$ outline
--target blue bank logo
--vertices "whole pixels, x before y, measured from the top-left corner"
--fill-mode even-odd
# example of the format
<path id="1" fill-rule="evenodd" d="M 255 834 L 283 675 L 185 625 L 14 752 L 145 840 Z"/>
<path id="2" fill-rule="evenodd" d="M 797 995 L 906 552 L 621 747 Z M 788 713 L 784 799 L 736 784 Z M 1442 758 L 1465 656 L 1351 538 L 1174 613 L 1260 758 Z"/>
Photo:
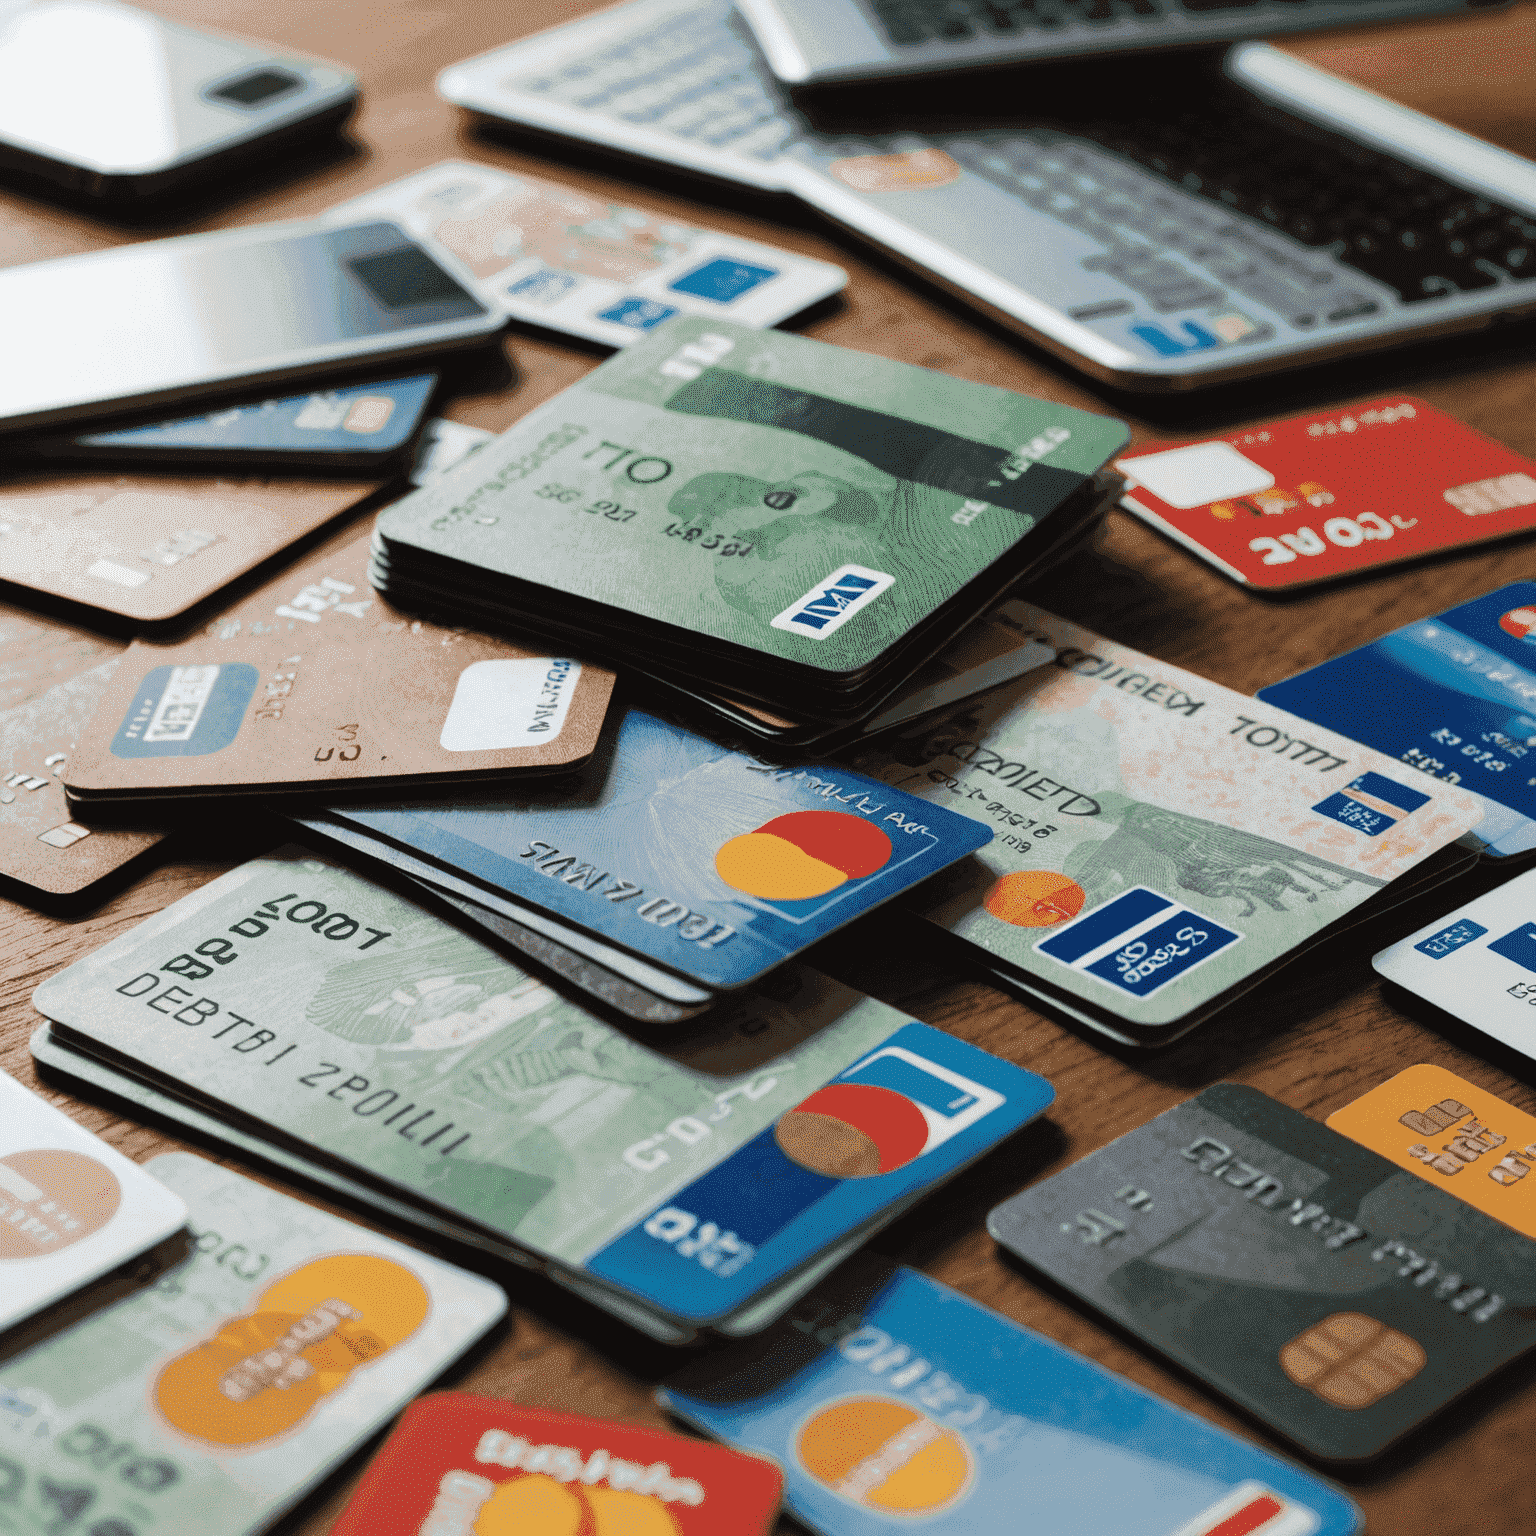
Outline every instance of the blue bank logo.
<path id="1" fill-rule="evenodd" d="M 1536 923 L 1528 922 L 1489 944 L 1488 949 L 1532 972 L 1536 972 Z"/>
<path id="2" fill-rule="evenodd" d="M 777 269 L 724 258 L 714 258 L 669 283 L 669 289 L 724 304 L 731 303 L 740 296 L 778 275 Z"/>
<path id="3" fill-rule="evenodd" d="M 777 615 L 771 622 L 771 627 L 820 639 L 831 635 L 893 585 L 896 577 L 857 565 L 849 564 L 840 567 Z"/>
<path id="4" fill-rule="evenodd" d="M 159 666 L 148 672 L 110 746 L 113 755 L 121 758 L 207 755 L 220 751 L 235 739 L 245 710 L 259 683 L 259 671 L 247 663 L 189 666 Z"/>
<path id="5" fill-rule="evenodd" d="M 1314 811 L 1372 837 L 1381 835 L 1403 818 L 1429 802 L 1431 797 L 1378 773 L 1365 772 L 1338 792 L 1312 807 Z"/>
<path id="6" fill-rule="evenodd" d="M 544 304 L 553 304 L 561 299 L 579 284 L 580 280 L 575 274 L 548 268 L 542 268 L 526 275 L 510 284 L 506 290 L 509 295 L 526 301 Z"/>
<path id="7" fill-rule="evenodd" d="M 1094 908 L 1034 946 L 1036 951 L 1142 999 L 1239 941 L 1243 936 L 1146 887 L 1136 887 Z"/>
<path id="8" fill-rule="evenodd" d="M 1414 945 L 1415 950 L 1435 960 L 1442 959 L 1487 933 L 1488 929 L 1465 918 L 1454 923 Z"/>
<path id="9" fill-rule="evenodd" d="M 676 308 L 656 300 L 631 295 L 598 312 L 598 318 L 637 330 L 644 331 L 651 329 L 679 313 Z"/>

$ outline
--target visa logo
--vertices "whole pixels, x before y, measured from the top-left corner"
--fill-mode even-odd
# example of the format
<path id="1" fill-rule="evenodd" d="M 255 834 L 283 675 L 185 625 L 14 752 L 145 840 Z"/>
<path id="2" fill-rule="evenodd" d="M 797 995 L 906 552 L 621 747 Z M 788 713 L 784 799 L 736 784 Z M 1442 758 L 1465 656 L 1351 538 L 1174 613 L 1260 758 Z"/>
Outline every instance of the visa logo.
<path id="1" fill-rule="evenodd" d="M 820 639 L 829 636 L 895 583 L 895 576 L 853 564 L 843 565 L 771 620 L 771 627 Z"/>

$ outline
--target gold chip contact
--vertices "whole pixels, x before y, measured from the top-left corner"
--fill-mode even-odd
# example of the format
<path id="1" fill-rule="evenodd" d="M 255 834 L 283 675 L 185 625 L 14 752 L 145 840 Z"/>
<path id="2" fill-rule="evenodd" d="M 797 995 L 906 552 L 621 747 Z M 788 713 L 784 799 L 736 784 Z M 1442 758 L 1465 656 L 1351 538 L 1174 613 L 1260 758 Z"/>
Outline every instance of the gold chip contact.
<path id="1" fill-rule="evenodd" d="M 1311 1326 L 1280 1348 L 1279 1363 L 1290 1379 L 1336 1407 L 1353 1410 L 1369 1407 L 1416 1376 L 1427 1362 L 1426 1352 L 1413 1338 L 1363 1313 L 1340 1311 Z"/>

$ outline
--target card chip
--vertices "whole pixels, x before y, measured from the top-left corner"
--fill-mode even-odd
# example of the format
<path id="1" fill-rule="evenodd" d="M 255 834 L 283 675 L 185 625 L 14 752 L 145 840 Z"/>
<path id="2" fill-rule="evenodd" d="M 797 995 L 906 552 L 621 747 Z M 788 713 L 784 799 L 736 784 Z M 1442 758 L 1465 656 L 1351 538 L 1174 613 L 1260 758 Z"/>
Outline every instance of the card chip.
<path id="1" fill-rule="evenodd" d="M 55 848 L 66 848 L 91 835 L 90 829 L 70 821 L 39 835 L 37 840 Z"/>
<path id="2" fill-rule="evenodd" d="M 1353 1410 L 1369 1407 L 1416 1376 L 1427 1362 L 1426 1352 L 1414 1339 L 1360 1312 L 1338 1312 L 1311 1326 L 1280 1348 L 1280 1365 L 1291 1380 L 1336 1407 Z"/>

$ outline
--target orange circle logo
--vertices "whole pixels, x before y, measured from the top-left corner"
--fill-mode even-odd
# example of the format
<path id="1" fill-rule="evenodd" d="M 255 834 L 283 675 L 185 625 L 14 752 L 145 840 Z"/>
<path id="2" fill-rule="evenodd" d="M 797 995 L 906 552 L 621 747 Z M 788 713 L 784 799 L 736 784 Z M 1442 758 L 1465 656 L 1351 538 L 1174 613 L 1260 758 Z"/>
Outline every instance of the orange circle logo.
<path id="1" fill-rule="evenodd" d="M 634 1491 L 561 1482 L 546 1474 L 530 1474 L 505 1480 L 481 1507 L 472 1527 L 475 1536 L 682 1536 L 680 1524 L 660 1499 Z"/>
<path id="2" fill-rule="evenodd" d="M 875 873 L 889 861 L 893 850 L 889 837 L 875 825 L 850 812 L 804 811 L 778 816 L 751 832 L 733 837 L 718 850 L 715 861 L 717 873 L 731 888 L 764 900 L 789 901 L 812 899 L 826 894 L 848 881 Z"/>
<path id="3" fill-rule="evenodd" d="M 1518 639 L 1527 640 L 1532 639 L 1532 631 L 1536 629 L 1536 609 L 1529 607 L 1521 607 L 1509 611 L 1502 615 L 1498 621 L 1501 629 Z"/>
<path id="4" fill-rule="evenodd" d="M 1085 893 L 1079 885 L 1062 874 L 1046 871 L 1018 871 L 1001 877 L 992 886 L 984 899 L 984 907 L 991 915 L 1013 926 L 1028 927 L 1046 927 L 1068 920 L 1080 913 L 1085 901 Z"/>
<path id="5" fill-rule="evenodd" d="M 929 1516 L 951 1507 L 967 1493 L 975 1470 L 970 1450 L 960 1435 L 900 1401 L 879 1397 L 863 1397 L 839 1402 L 812 1415 L 801 1428 L 796 1445 L 797 1456 L 808 1473 L 833 1492 L 871 1511 L 898 1516 Z"/>

